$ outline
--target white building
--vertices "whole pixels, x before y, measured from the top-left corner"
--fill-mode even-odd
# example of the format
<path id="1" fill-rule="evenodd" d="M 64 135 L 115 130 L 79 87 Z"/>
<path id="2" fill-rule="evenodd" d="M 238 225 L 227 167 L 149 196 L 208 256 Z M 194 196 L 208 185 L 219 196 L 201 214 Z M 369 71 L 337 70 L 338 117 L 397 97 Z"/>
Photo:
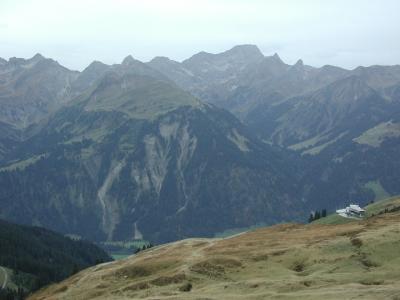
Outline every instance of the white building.
<path id="1" fill-rule="evenodd" d="M 361 218 L 365 216 L 365 210 L 358 205 L 356 204 L 350 204 L 349 206 L 344 209 L 340 209 L 336 211 L 338 214 L 344 217 L 357 217 Z"/>

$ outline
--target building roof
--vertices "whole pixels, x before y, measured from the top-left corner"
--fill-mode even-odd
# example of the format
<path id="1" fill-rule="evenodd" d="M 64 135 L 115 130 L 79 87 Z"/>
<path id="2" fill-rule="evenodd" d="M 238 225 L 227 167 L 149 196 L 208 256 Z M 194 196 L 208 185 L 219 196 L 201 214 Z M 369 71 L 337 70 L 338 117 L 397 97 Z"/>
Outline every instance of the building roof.
<path id="1" fill-rule="evenodd" d="M 354 204 L 350 204 L 349 207 L 351 210 L 359 212 L 364 212 L 366 211 L 359 206 L 360 205 Z"/>

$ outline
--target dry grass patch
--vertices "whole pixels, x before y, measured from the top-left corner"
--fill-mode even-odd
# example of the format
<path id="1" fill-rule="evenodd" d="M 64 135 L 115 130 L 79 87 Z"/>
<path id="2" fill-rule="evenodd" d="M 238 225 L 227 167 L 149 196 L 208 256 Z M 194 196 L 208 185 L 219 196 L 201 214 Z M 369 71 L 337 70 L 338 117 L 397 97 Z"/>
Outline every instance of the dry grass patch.
<path id="1" fill-rule="evenodd" d="M 220 257 L 218 258 L 213 258 L 202 261 L 195 264 L 190 267 L 190 271 L 200 274 L 205 275 L 211 278 L 215 278 L 224 277 L 226 269 L 237 268 L 242 266 L 242 264 L 239 260 L 231 258 L 226 258 Z"/>
<path id="2" fill-rule="evenodd" d="M 360 261 L 364 266 L 368 268 L 373 268 L 378 267 L 381 265 L 365 257 L 362 257 Z"/>
<path id="3" fill-rule="evenodd" d="M 134 264 L 132 264 L 118 268 L 115 272 L 115 277 L 125 279 L 138 279 L 150 276 L 158 273 L 161 271 L 173 268 L 177 264 L 177 260 L 172 260 L 159 258 L 152 261 L 153 262 L 138 261 Z M 108 278 L 103 278 L 106 279 Z"/>
<path id="4" fill-rule="evenodd" d="M 122 289 L 122 291 L 135 291 L 149 289 L 150 287 L 150 285 L 146 282 L 140 282 L 142 283 L 138 283 L 130 285 Z"/>
<path id="5" fill-rule="evenodd" d="M 207 261 L 203 261 L 195 264 L 189 268 L 191 271 L 202 275 L 205 275 L 211 278 L 217 278 L 222 277 L 225 273 L 225 269 L 221 266 L 216 265 L 211 263 Z"/>
<path id="6" fill-rule="evenodd" d="M 256 255 L 251 257 L 251 261 L 252 260 L 256 262 L 263 261 L 267 261 L 269 258 L 268 254 L 258 254 Z"/>
<path id="7" fill-rule="evenodd" d="M 56 289 L 54 292 L 55 293 L 59 293 L 66 292 L 68 290 L 68 286 L 64 285 L 65 286 L 61 286 L 61 287 Z"/>
<path id="8" fill-rule="evenodd" d="M 206 242 L 200 242 L 193 244 L 192 247 L 195 248 L 196 248 L 208 245 L 210 243 Z"/>
<path id="9" fill-rule="evenodd" d="M 157 286 L 164 286 L 172 284 L 177 284 L 182 282 L 186 279 L 186 275 L 182 273 L 181 273 L 170 276 L 161 276 L 151 281 L 151 283 Z"/>
<path id="10" fill-rule="evenodd" d="M 285 250 L 281 250 L 275 251 L 270 254 L 273 256 L 280 256 L 285 254 L 288 250 L 286 248 Z"/>
<path id="11" fill-rule="evenodd" d="M 365 280 L 361 280 L 360 283 L 364 285 L 380 285 L 384 284 L 384 281 L 383 280 L 369 279 L 363 279 Z"/>
<path id="12" fill-rule="evenodd" d="M 106 292 L 105 290 L 96 291 L 98 290 L 93 290 L 89 291 L 89 292 L 87 296 L 88 299 L 95 299 L 103 296 L 107 293 Z"/>
<path id="13" fill-rule="evenodd" d="M 239 260 L 232 258 L 228 258 L 220 257 L 218 258 L 214 258 L 209 260 L 211 263 L 222 266 L 228 268 L 234 268 L 241 267 L 242 265 L 242 264 Z"/>
<path id="14" fill-rule="evenodd" d="M 351 239 L 350 237 L 351 244 L 356 247 L 359 248 L 363 245 L 363 244 L 362 240 L 356 237 L 352 237 Z"/>
<path id="15" fill-rule="evenodd" d="M 122 268 L 116 272 L 116 276 L 118 277 L 122 277 L 126 279 L 135 279 L 143 277 L 146 277 L 152 274 L 151 269 L 150 267 L 143 265 L 144 266 L 138 265 L 132 265 L 134 266 L 129 266 Z"/>

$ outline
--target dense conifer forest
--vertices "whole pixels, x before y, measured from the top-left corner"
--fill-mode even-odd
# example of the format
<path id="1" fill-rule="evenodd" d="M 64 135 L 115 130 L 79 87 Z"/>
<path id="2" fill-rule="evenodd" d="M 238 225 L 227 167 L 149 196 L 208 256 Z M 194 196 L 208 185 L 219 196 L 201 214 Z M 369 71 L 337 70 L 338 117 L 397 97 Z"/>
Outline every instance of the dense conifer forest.
<path id="1" fill-rule="evenodd" d="M 59 281 L 85 268 L 93 265 L 111 260 L 108 254 L 103 250 L 91 243 L 83 240 L 74 240 L 49 230 L 43 228 L 18 225 L 6 222 L 0 220 L 0 266 L 12 270 L 12 278 L 9 278 L 14 284 L 21 288 L 15 290 L 3 289 L 0 294 L 0 299 L 9 299 L 20 298 L 20 296 L 50 283 Z"/>

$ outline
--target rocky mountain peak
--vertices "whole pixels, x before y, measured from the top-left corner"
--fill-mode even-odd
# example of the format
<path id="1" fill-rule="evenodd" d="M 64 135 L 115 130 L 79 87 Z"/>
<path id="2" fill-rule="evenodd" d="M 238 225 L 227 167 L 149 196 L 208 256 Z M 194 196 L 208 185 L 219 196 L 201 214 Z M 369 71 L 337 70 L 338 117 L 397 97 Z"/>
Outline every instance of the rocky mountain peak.
<path id="1" fill-rule="evenodd" d="M 25 59 L 21 58 L 13 57 L 11 57 L 8 62 L 9 64 L 13 65 L 17 65 L 21 64 L 25 62 Z"/>
<path id="2" fill-rule="evenodd" d="M 294 66 L 295 67 L 303 67 L 304 65 L 303 60 L 301 59 L 299 59 Z"/>
<path id="3" fill-rule="evenodd" d="M 149 62 L 150 64 L 153 63 L 162 63 L 169 62 L 172 60 L 167 57 L 163 56 L 157 56 L 155 57 Z"/>
<path id="4" fill-rule="evenodd" d="M 284 63 L 278 54 L 279 53 L 273 53 L 275 54 L 271 57 L 276 61 L 282 63 Z"/>
<path id="5" fill-rule="evenodd" d="M 238 45 L 224 52 L 215 54 L 208 53 L 203 51 L 198 53 L 194 55 L 190 58 L 184 61 L 183 64 L 188 66 L 193 65 L 211 64 L 218 65 L 226 65 L 227 63 L 231 64 L 246 65 L 258 61 L 263 60 L 264 56 L 256 45 Z"/>
<path id="6" fill-rule="evenodd" d="M 281 66 L 286 64 L 281 60 L 280 56 L 276 53 L 272 56 L 265 56 L 264 61 L 269 63 L 268 64 L 270 65 Z"/>
<path id="7" fill-rule="evenodd" d="M 252 57 L 259 58 L 263 58 L 264 56 L 257 46 L 255 45 L 245 44 L 247 45 L 240 45 L 236 46 L 229 50 L 223 53 L 227 54 L 239 56 Z"/>
<path id="8" fill-rule="evenodd" d="M 164 56 L 159 56 L 155 57 L 150 61 L 146 64 L 153 68 L 160 71 L 161 70 L 165 70 L 165 72 L 180 72 L 182 67 L 180 63 L 169 58 Z"/>
<path id="9" fill-rule="evenodd" d="M 304 78 L 306 71 L 306 69 L 302 59 L 300 59 L 290 68 L 292 76 L 301 76 L 302 80 L 306 79 Z"/>
<path id="10" fill-rule="evenodd" d="M 37 61 L 47 59 L 39 53 L 35 54 L 30 60 L 31 61 Z"/>
<path id="11" fill-rule="evenodd" d="M 135 59 L 131 56 L 133 55 L 128 55 L 127 58 L 126 56 L 122 62 L 122 65 L 130 65 L 134 63 L 135 63 Z"/>
<path id="12" fill-rule="evenodd" d="M 82 73 L 85 72 L 95 70 L 106 68 L 109 66 L 99 61 L 95 61 L 97 60 L 94 61 L 88 66 L 84 69 Z"/>
<path id="13" fill-rule="evenodd" d="M 28 59 L 21 58 L 15 57 L 11 57 L 8 62 L 10 64 L 15 66 L 20 65 L 24 65 L 28 64 L 35 63 L 48 60 L 49 61 L 54 61 L 50 59 L 47 59 L 43 56 L 41 54 L 37 53 L 32 58 Z M 0 59 L 0 64 L 7 63 L 7 61 L 3 59 Z"/>
<path id="14" fill-rule="evenodd" d="M 74 81 L 73 86 L 74 88 L 78 93 L 83 91 L 93 84 L 100 78 L 101 78 L 104 73 L 108 71 L 111 67 L 99 61 L 93 61 L 90 65 L 85 68 L 79 75 L 78 79 Z"/>

